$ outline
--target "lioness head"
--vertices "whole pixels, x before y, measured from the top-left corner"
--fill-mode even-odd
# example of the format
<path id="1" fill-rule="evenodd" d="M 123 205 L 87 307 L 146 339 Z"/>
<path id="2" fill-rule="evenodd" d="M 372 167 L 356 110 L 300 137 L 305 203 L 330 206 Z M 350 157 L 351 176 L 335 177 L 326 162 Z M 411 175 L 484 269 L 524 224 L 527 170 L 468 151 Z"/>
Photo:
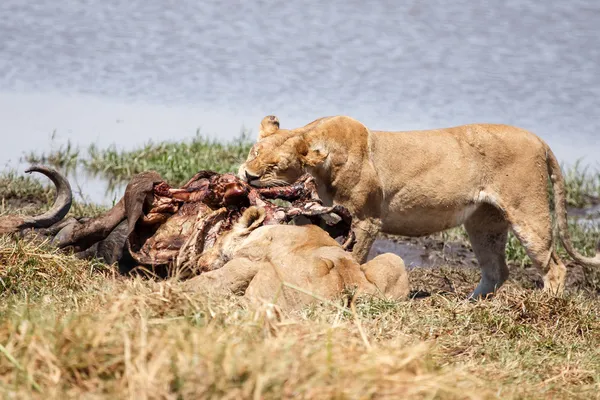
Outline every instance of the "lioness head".
<path id="1" fill-rule="evenodd" d="M 257 187 L 282 186 L 293 183 L 306 172 L 308 168 L 314 167 L 323 162 L 326 157 L 322 152 L 316 149 L 312 149 L 305 132 L 299 132 L 287 130 L 278 130 L 272 134 L 262 138 L 252 147 L 245 163 L 241 165 L 238 174 L 240 178 Z M 264 121 L 270 117 L 265 117 Z"/>

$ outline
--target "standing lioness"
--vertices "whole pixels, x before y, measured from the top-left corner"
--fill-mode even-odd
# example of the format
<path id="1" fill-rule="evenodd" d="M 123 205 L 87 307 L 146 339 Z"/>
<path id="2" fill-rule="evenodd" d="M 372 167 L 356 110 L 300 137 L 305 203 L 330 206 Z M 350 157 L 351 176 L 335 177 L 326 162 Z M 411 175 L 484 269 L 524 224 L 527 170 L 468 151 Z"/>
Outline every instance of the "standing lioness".
<path id="1" fill-rule="evenodd" d="M 240 177 L 257 186 L 270 186 L 292 183 L 305 172 L 313 173 L 319 185 L 321 198 L 348 208 L 354 217 L 357 240 L 353 253 L 359 263 L 363 263 L 379 231 L 406 236 L 426 235 L 464 224 L 482 270 L 482 279 L 472 295 L 478 297 L 493 293 L 509 276 L 504 254 L 508 230 L 512 229 L 523 245 L 535 265 L 545 272 L 544 289 L 557 293 L 563 291 L 566 269 L 554 250 L 547 184 L 549 177 L 553 185 L 556 214 L 561 239 L 570 256 L 581 263 L 600 267 L 600 257 L 588 258 L 576 253 L 571 244 L 567 226 L 564 182 L 558 162 L 546 143 L 530 132 L 514 127 L 503 125 L 476 124 L 436 130 L 401 132 L 370 131 L 360 122 L 345 116 L 320 118 L 300 129 L 272 133 L 253 146 L 247 160 L 240 168 Z"/>

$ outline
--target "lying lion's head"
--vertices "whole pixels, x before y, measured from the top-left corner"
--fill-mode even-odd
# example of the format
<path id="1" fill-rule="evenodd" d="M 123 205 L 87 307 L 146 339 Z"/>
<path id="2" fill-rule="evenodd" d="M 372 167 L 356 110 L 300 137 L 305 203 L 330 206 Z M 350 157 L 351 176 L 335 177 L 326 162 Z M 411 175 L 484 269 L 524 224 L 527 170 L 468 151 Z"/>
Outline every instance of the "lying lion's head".
<path id="1" fill-rule="evenodd" d="M 238 172 L 240 178 L 245 180 L 252 185 L 258 187 L 281 186 L 293 183 L 301 176 L 307 172 L 307 168 L 314 167 L 323 161 L 325 157 L 320 151 L 310 148 L 305 132 L 280 130 L 268 136 L 260 138 L 250 151 L 247 160 L 240 168 Z"/>

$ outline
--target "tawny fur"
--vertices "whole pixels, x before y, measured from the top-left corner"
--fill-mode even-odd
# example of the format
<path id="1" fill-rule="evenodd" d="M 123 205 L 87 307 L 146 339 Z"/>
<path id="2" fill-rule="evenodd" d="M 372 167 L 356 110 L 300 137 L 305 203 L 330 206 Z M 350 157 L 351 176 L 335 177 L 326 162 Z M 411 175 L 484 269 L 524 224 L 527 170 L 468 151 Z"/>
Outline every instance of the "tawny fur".
<path id="1" fill-rule="evenodd" d="M 215 244 L 214 262 L 225 264 L 220 268 L 202 274 L 184 283 L 192 290 L 202 289 L 213 291 L 223 291 L 241 294 L 256 302 L 271 302 L 288 309 L 301 307 L 324 298 L 331 299 L 340 296 L 345 288 L 355 288 L 360 293 L 365 293 L 398 300 L 406 298 L 409 292 L 408 276 L 402 258 L 392 254 L 380 255 L 362 266 L 323 230 L 314 225 L 299 226 L 289 225 L 276 225 L 260 226 L 261 208 L 250 207 L 231 231 Z"/>
<path id="2" fill-rule="evenodd" d="M 593 258 L 583 257 L 573 249 L 567 228 L 564 180 L 558 162 L 547 144 L 534 134 L 514 126 L 487 124 L 474 124 L 435 130 L 396 132 L 372 131 L 358 121 L 346 116 L 325 117 L 295 130 L 280 130 L 256 143 L 238 174 L 256 186 L 273 186 L 292 181 L 307 171 L 316 177 L 321 199 L 347 207 L 353 215 L 357 243 L 353 249 L 357 262 L 364 262 L 371 246 L 379 232 L 409 236 L 427 235 L 460 225 L 465 226 L 482 270 L 482 279 L 472 296 L 485 296 L 496 291 L 509 276 L 504 253 L 509 228 L 513 231 L 525 247 L 534 264 L 545 273 L 544 289 L 559 294 L 564 288 L 566 268 L 554 250 L 549 197 L 547 187 L 549 177 L 553 185 L 556 213 L 560 236 L 568 252 L 577 262 L 600 267 L 600 257 Z"/>

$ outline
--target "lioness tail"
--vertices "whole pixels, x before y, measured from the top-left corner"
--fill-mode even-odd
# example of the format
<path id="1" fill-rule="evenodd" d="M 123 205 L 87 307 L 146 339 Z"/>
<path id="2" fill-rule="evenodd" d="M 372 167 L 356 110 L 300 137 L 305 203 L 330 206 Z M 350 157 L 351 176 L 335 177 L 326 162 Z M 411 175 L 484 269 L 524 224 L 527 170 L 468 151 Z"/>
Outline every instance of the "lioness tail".
<path id="1" fill-rule="evenodd" d="M 547 152 L 547 165 L 549 174 L 553 187 L 555 206 L 556 219 L 558 224 L 559 235 L 564 247 L 567 252 L 573 259 L 581 264 L 588 265 L 594 267 L 600 267 L 600 244 L 599 242 L 596 257 L 587 257 L 582 255 L 575 250 L 572 244 L 568 228 L 565 186 L 564 179 L 558 161 L 552 152 L 548 147 Z"/>

